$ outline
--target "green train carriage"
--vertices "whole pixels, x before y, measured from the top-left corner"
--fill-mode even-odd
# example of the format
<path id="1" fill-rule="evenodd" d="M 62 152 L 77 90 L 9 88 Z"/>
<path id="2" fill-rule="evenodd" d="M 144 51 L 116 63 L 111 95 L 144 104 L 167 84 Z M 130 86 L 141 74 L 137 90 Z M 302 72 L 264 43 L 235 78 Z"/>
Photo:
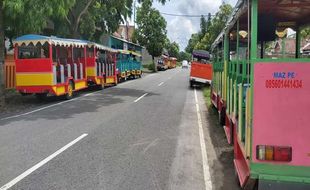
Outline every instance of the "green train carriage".
<path id="1" fill-rule="evenodd" d="M 211 90 L 211 101 L 218 111 L 220 122 L 223 126 L 228 142 L 234 146 L 234 165 L 241 187 L 245 189 L 310 189 L 310 132 L 309 125 L 310 101 L 309 97 L 310 91 L 310 61 L 309 54 L 303 51 L 303 46 L 308 43 L 306 38 L 301 35 L 303 30 L 310 25 L 310 1 L 294 0 L 239 0 L 224 30 L 218 37 L 212 46 L 213 60 L 213 78 Z"/>

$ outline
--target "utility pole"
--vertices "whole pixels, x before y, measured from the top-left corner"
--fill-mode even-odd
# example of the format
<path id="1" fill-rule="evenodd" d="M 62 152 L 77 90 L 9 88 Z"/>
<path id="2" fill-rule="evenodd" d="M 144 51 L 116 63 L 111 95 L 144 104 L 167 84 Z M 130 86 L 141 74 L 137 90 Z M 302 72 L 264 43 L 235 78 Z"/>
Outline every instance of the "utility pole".
<path id="1" fill-rule="evenodd" d="M 136 0 L 134 0 L 134 16 L 133 20 L 134 24 L 134 30 L 136 26 Z"/>

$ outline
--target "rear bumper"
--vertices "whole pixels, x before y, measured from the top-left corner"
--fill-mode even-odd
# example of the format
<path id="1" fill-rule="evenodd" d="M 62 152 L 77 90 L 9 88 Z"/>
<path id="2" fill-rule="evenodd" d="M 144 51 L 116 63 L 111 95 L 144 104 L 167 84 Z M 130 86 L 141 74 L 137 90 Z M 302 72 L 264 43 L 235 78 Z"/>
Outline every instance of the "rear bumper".
<path id="1" fill-rule="evenodd" d="M 206 83 L 211 84 L 212 81 L 207 79 L 200 78 L 196 77 L 190 77 L 190 81 L 202 83 Z"/>
<path id="2" fill-rule="evenodd" d="M 310 183 L 306 183 L 288 182 L 279 181 L 271 180 L 260 179 L 258 183 L 258 190 L 303 190 L 310 189 Z"/>

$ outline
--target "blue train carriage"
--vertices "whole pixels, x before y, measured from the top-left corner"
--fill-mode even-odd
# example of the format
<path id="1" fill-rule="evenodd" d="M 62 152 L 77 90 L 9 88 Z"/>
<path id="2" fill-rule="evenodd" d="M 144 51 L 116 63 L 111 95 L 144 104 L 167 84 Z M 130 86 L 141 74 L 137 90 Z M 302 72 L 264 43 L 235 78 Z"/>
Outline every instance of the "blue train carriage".
<path id="1" fill-rule="evenodd" d="M 129 78 L 135 78 L 139 77 L 140 78 L 142 74 L 141 65 L 141 58 L 142 58 L 141 54 L 138 53 L 133 51 L 123 50 L 118 50 L 117 58 L 117 62 L 118 76 L 119 81 L 124 81 L 128 79 Z"/>

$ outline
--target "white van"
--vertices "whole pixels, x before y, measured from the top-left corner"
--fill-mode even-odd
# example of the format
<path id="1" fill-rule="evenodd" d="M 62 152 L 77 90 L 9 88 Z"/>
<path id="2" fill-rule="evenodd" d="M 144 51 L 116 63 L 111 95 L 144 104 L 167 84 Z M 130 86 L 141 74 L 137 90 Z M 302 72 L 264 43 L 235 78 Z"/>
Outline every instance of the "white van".
<path id="1" fill-rule="evenodd" d="M 187 60 L 183 60 L 182 63 L 182 68 L 188 68 L 188 61 Z"/>

